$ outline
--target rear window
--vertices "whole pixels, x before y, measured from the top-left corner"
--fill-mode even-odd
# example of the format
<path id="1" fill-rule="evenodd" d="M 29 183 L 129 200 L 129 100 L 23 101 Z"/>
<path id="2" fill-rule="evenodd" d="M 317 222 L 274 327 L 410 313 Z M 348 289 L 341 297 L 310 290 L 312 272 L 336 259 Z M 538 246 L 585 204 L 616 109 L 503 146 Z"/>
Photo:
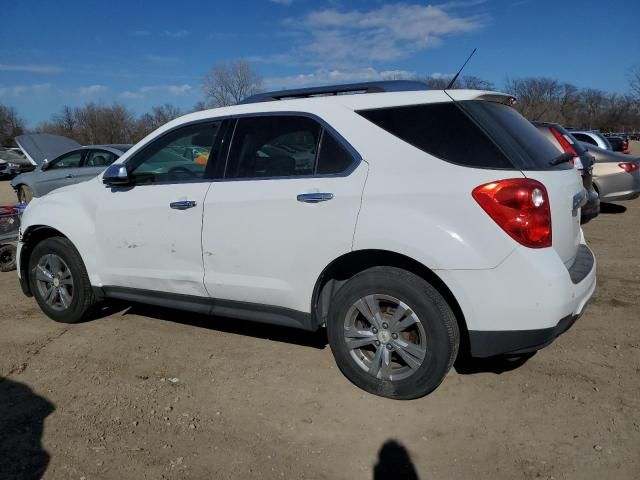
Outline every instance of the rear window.
<path id="1" fill-rule="evenodd" d="M 544 136 L 537 128 L 511 107 L 503 104 L 486 101 L 466 101 L 458 103 L 476 122 L 484 128 L 487 133 L 508 157 L 516 168 L 523 170 L 557 170 L 572 169 L 571 163 L 566 162 L 552 167 L 549 163 L 558 156 L 558 151 Z"/>

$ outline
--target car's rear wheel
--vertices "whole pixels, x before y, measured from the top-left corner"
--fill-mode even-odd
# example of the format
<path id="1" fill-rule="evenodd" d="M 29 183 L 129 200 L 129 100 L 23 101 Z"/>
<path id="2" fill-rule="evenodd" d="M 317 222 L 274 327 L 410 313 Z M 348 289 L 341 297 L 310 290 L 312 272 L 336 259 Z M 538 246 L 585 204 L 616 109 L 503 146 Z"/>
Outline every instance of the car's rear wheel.
<path id="1" fill-rule="evenodd" d="M 0 246 L 0 271 L 4 272 L 8 272 L 16 269 L 16 249 L 15 245 L 9 244 L 4 245 Z"/>
<path id="2" fill-rule="evenodd" d="M 96 302 L 85 267 L 79 254 L 73 245 L 68 239 L 61 237 L 51 237 L 37 244 L 32 253 L 29 260 L 29 280 L 32 293 L 43 312 L 53 320 L 65 323 L 77 323 L 87 318 Z"/>
<path id="3" fill-rule="evenodd" d="M 459 344 L 459 329 L 453 312 L 441 294 L 425 280 L 410 272 L 392 267 L 375 267 L 357 274 L 338 291 L 332 302 L 327 325 L 327 332 L 332 351 L 339 367 L 346 377 L 357 386 L 373 394 L 396 399 L 409 399 L 421 397 L 433 391 L 443 380 L 455 360 Z"/>
<path id="4" fill-rule="evenodd" d="M 33 190 L 29 187 L 25 185 L 21 185 L 18 189 L 18 197 L 19 203 L 27 204 L 33 199 L 34 193 L 33 195 Z"/>

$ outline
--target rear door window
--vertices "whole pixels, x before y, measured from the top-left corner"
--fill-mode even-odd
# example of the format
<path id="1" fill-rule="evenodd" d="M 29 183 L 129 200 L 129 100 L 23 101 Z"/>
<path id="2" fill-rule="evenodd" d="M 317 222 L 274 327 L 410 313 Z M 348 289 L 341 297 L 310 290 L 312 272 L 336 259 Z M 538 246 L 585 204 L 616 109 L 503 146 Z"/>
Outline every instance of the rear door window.
<path id="1" fill-rule="evenodd" d="M 321 130 L 320 124 L 309 118 L 298 116 L 276 116 L 244 117 L 238 120 L 229 155 L 225 178 L 242 179 L 307 176 L 313 175 Z"/>

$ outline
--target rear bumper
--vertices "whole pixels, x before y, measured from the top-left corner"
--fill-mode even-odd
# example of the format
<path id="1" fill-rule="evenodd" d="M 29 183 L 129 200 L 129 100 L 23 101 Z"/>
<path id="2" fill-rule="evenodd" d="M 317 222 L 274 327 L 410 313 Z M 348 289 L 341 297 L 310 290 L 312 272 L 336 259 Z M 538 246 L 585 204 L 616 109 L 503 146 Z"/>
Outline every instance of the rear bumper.
<path id="1" fill-rule="evenodd" d="M 536 249 L 519 248 L 501 264 L 490 270 L 441 271 L 437 272 L 449 288 L 458 302 L 463 314 L 469 334 L 471 356 L 484 357 L 507 353 L 516 353 L 536 350 L 547 345 L 570 327 L 583 313 L 596 288 L 596 261 L 590 249 L 582 242 L 569 269 L 553 249 Z"/>
<path id="2" fill-rule="evenodd" d="M 555 327 L 533 330 L 509 331 L 469 331 L 469 337 L 471 352 L 471 356 L 480 358 L 506 354 L 520 354 L 534 352 L 543 348 L 549 345 L 559 336 L 569 330 L 582 314 L 583 313 L 566 317 L 560 320 Z"/>
<path id="3" fill-rule="evenodd" d="M 605 175 L 596 178 L 593 182 L 597 185 L 600 196 L 602 202 L 630 200 L 640 197 L 640 171 L 637 170 L 632 173 L 627 173 L 621 170 L 620 173 Z"/>

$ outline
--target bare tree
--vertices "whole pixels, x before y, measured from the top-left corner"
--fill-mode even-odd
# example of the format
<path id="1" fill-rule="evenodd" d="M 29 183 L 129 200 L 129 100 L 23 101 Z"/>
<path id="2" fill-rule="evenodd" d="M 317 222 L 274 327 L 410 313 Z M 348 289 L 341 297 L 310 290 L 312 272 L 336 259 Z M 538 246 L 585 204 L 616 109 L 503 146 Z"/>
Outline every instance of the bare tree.
<path id="1" fill-rule="evenodd" d="M 635 66 L 637 67 L 632 68 L 629 74 L 629 84 L 631 88 L 633 93 L 640 99 L 640 66 Z"/>
<path id="2" fill-rule="evenodd" d="M 454 89 L 464 89 L 487 90 L 495 90 L 495 85 L 489 81 L 476 76 L 468 76 L 458 77 L 451 88 Z M 447 77 L 440 76 L 436 77 L 430 76 L 423 80 L 430 88 L 439 90 L 446 89 L 453 78 L 453 76 L 445 76 Z"/>
<path id="3" fill-rule="evenodd" d="M 13 107 L 8 107 L 0 104 L 0 145 L 13 145 L 14 139 L 17 136 L 21 135 L 24 131 L 24 122 L 18 115 L 16 111 Z"/>
<path id="4" fill-rule="evenodd" d="M 226 106 L 236 104 L 245 98 L 256 93 L 260 90 L 262 83 L 261 77 L 252 64 L 243 60 L 237 60 L 231 62 L 214 65 L 212 69 L 203 80 L 203 90 L 208 101 L 212 106 L 217 107 Z"/>

